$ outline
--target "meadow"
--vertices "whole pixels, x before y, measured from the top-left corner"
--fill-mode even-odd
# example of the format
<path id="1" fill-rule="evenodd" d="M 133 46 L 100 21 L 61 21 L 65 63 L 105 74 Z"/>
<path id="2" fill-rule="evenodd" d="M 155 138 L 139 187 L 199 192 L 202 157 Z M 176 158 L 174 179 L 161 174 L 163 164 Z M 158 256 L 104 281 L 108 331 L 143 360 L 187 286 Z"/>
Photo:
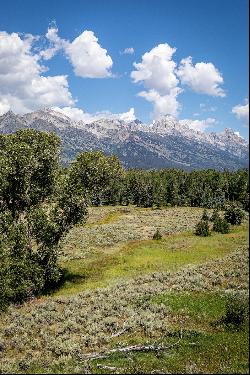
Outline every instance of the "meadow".
<path id="1" fill-rule="evenodd" d="M 248 325 L 246 319 L 240 326 L 226 325 L 223 319 L 226 313 L 228 299 L 234 296 L 246 301 L 248 294 L 248 220 L 244 221 L 240 226 L 233 226 L 229 234 L 213 233 L 208 237 L 198 237 L 192 233 L 204 209 L 188 207 L 171 207 L 159 209 L 141 208 L 130 206 L 106 206 L 89 208 L 89 216 L 86 224 L 73 227 L 63 241 L 59 256 L 60 265 L 64 270 L 64 281 L 60 287 L 48 295 L 33 299 L 19 306 L 11 306 L 1 315 L 0 330 L 0 359 L 1 373 L 145 373 L 153 374 L 168 373 L 248 373 Z M 152 236 L 158 228 L 163 239 L 153 241 Z"/>

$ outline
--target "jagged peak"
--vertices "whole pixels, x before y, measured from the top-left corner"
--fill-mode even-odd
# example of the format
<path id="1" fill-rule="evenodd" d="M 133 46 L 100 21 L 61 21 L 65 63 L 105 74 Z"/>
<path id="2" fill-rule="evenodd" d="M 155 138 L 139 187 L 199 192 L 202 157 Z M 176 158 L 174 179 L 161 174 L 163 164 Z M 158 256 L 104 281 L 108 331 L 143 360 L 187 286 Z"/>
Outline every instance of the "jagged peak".
<path id="1" fill-rule="evenodd" d="M 12 117 L 17 115 L 11 110 L 8 110 L 8 111 L 4 113 L 1 117 Z"/>

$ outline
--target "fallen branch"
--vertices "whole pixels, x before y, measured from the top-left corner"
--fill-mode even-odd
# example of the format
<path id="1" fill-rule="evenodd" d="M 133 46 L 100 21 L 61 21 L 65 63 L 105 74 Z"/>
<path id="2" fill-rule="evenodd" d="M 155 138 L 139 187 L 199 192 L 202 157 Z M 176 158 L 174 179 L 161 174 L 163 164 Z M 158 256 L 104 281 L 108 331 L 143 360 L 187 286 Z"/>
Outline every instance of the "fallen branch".
<path id="1" fill-rule="evenodd" d="M 117 337 L 121 335 L 127 331 L 128 331 L 128 328 L 125 328 L 122 330 L 112 334 L 111 337 L 112 338 Z"/>
<path id="2" fill-rule="evenodd" d="M 164 351 L 168 350 L 177 345 L 180 341 L 182 337 L 182 334 L 180 338 L 177 342 L 176 342 L 171 345 L 167 346 L 163 345 L 164 344 L 154 345 L 155 344 L 149 345 L 136 345 L 120 348 L 112 349 L 106 352 L 93 353 L 89 353 L 81 356 L 81 360 L 90 360 L 107 358 L 109 356 L 115 353 L 122 353 L 139 352 L 143 352 L 156 351 L 156 352 L 160 351 Z"/>
<path id="3" fill-rule="evenodd" d="M 120 368 L 112 366 L 97 364 L 96 363 L 96 367 L 102 369 L 106 369 L 112 371 L 122 371 L 123 369 L 124 368 Z"/>

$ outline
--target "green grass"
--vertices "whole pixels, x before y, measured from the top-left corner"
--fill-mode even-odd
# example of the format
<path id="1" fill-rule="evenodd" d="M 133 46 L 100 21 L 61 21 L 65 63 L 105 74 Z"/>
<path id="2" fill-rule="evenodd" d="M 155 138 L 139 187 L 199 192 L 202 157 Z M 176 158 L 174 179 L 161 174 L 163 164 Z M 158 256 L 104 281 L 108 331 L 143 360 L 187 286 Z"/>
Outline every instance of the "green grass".
<path id="1" fill-rule="evenodd" d="M 226 296 L 222 294 L 217 293 L 201 292 L 194 292 L 190 293 L 187 292 L 183 293 L 165 293 L 152 298 L 152 302 L 158 304 L 163 304 L 168 307 L 173 315 L 177 315 L 182 318 L 187 316 L 190 321 L 197 323 L 212 322 L 219 319 L 223 314 L 225 310 L 226 302 Z"/>
<path id="2" fill-rule="evenodd" d="M 172 331 L 161 342 L 170 348 L 165 351 L 158 353 L 151 352 L 147 353 L 133 353 L 128 356 L 120 354 L 116 354 L 107 359 L 95 361 L 92 366 L 91 370 L 101 373 L 108 373 L 107 370 L 96 367 L 97 364 L 113 366 L 122 369 L 120 373 L 150 373 L 154 370 L 160 373 L 213 373 L 244 374 L 249 373 L 248 358 L 248 326 L 246 323 L 238 329 L 228 328 L 221 324 L 221 318 L 225 315 L 226 301 L 226 294 L 203 292 L 193 293 L 165 293 L 152 298 L 150 302 L 165 305 L 170 309 L 172 315 L 175 319 L 175 324 L 172 323 Z M 137 343 L 143 343 L 143 337 L 137 337 Z M 135 344 L 134 337 L 132 343 L 129 338 L 127 344 Z"/>
<path id="3" fill-rule="evenodd" d="M 245 374 L 249 373 L 248 360 L 248 331 L 246 329 L 239 331 L 223 331 L 215 333 L 201 333 L 194 331 L 187 331 L 182 333 L 183 336 L 178 345 L 167 351 L 162 353 L 143 353 L 131 354 L 127 356 L 117 354 L 105 360 L 99 360 L 92 364 L 91 369 L 93 373 L 104 374 L 110 373 L 109 370 L 100 369 L 95 365 L 99 364 L 117 367 L 121 369 L 119 373 L 146 373 L 150 374 L 152 371 L 160 373 L 180 374 L 184 373 L 223 374 Z M 171 340 L 169 339 L 165 342 L 167 346 L 177 341 L 180 333 L 176 331 L 176 338 Z"/>
<path id="4" fill-rule="evenodd" d="M 83 290 L 115 284 L 124 279 L 154 272 L 168 271 L 173 272 L 186 265 L 203 263 L 212 259 L 220 258 L 231 252 L 240 245 L 247 243 L 248 235 L 247 225 L 246 223 L 238 227 L 233 227 L 232 231 L 228 234 L 220 234 L 214 233 L 209 237 L 199 237 L 190 232 L 186 233 L 169 235 L 158 241 L 153 240 L 135 241 L 128 243 L 116 253 L 112 254 L 107 254 L 100 252 L 94 254 L 87 259 L 70 260 L 62 263 L 62 267 L 66 268 L 68 273 L 67 278 L 68 279 L 60 290 L 56 292 L 56 295 L 65 295 L 75 293 Z"/>
<path id="5" fill-rule="evenodd" d="M 119 212 L 113 212 L 109 213 L 101 219 L 96 221 L 97 222 L 86 224 L 88 226 L 95 226 L 99 225 L 115 223 L 121 217 L 122 213 L 118 211 Z"/>

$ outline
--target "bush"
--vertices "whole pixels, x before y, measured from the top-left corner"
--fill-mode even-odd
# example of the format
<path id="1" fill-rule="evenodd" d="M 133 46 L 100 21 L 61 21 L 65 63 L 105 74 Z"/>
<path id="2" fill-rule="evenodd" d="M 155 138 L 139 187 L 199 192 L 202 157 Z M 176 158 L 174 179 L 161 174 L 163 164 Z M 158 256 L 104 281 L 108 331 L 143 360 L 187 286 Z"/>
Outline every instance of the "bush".
<path id="1" fill-rule="evenodd" d="M 210 217 L 209 217 L 207 209 L 204 209 L 203 214 L 201 220 L 207 221 L 210 220 Z"/>
<path id="2" fill-rule="evenodd" d="M 159 229 L 156 229 L 158 230 L 154 233 L 153 238 L 154 240 L 158 240 L 162 239 L 162 236 L 160 232 L 159 233 Z"/>
<path id="3" fill-rule="evenodd" d="M 233 225 L 240 225 L 245 215 L 245 214 L 241 207 L 236 203 L 233 203 L 226 207 L 226 208 L 224 216 L 227 222 Z"/>
<path id="4" fill-rule="evenodd" d="M 225 234 L 228 233 L 229 233 L 230 227 L 229 223 L 224 219 L 219 217 L 214 220 L 213 229 L 213 231 Z"/>
<path id="5" fill-rule="evenodd" d="M 247 320 L 248 312 L 248 304 L 249 302 L 247 296 L 239 294 L 232 294 L 227 297 L 225 315 L 222 320 L 227 325 L 240 326 Z"/>
<path id="6" fill-rule="evenodd" d="M 213 222 L 217 220 L 218 219 L 220 219 L 219 211 L 216 209 L 215 209 L 212 214 L 210 220 L 211 221 Z"/>
<path id="7" fill-rule="evenodd" d="M 201 236 L 205 237 L 210 235 L 211 234 L 209 228 L 208 221 L 206 220 L 202 220 L 200 221 L 196 224 L 195 231 L 195 235 Z"/>

